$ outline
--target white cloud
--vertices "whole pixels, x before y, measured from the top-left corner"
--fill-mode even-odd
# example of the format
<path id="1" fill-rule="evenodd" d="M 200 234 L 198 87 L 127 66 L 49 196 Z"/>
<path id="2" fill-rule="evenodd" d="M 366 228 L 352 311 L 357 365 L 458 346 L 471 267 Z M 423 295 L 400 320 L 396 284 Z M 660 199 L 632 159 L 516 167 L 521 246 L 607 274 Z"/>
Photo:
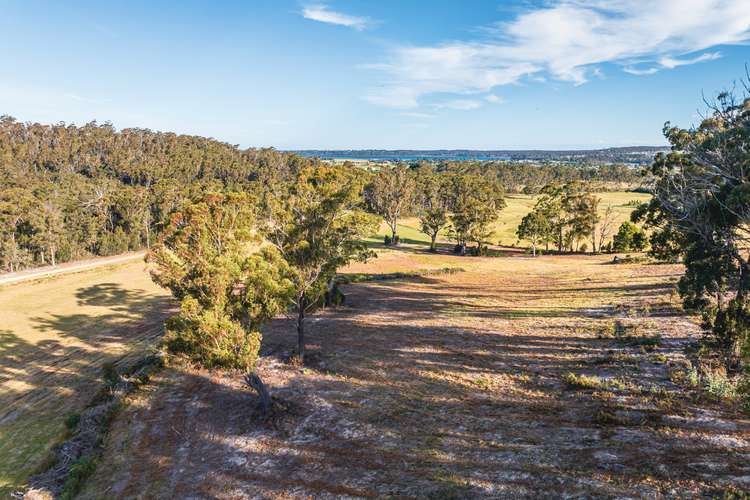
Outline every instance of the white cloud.
<path id="1" fill-rule="evenodd" d="M 495 104 L 499 104 L 503 102 L 504 102 L 503 99 L 494 94 L 490 94 L 490 95 L 485 96 L 485 100 L 488 102 Z"/>
<path id="2" fill-rule="evenodd" d="M 357 30 L 363 30 L 370 24 L 370 20 L 366 17 L 354 16 L 331 10 L 326 4 L 311 4 L 303 7 L 302 14 L 304 18 L 325 23 L 344 26 L 353 28 Z"/>
<path id="3" fill-rule="evenodd" d="M 624 72 L 635 75 L 639 76 L 655 74 L 659 71 L 659 68 L 653 67 L 643 69 L 639 69 L 631 66 L 627 66 L 623 68 Z"/>
<path id="4" fill-rule="evenodd" d="M 659 60 L 659 63 L 663 68 L 672 69 L 680 66 L 693 64 L 701 62 L 719 59 L 722 55 L 718 52 L 714 52 L 712 53 L 705 53 L 696 57 L 685 59 L 676 59 L 669 57 L 664 57 Z"/>
<path id="5" fill-rule="evenodd" d="M 463 96 L 489 92 L 497 86 L 518 83 L 523 77 L 538 81 L 547 77 L 580 85 L 599 72 L 597 65 L 608 63 L 619 65 L 628 73 L 646 75 L 661 70 L 715 59 L 721 56 L 718 52 L 691 55 L 718 45 L 743 43 L 750 40 L 750 10 L 746 0 L 553 0 L 523 13 L 509 22 L 497 23 L 479 32 L 484 33 L 483 39 L 448 42 L 433 46 L 404 46 L 394 49 L 386 61 L 368 67 L 382 74 L 381 85 L 366 96 L 369 101 L 381 105 L 405 108 L 418 107 L 422 97 L 433 93 L 451 93 Z"/>
<path id="6" fill-rule="evenodd" d="M 708 52 L 692 58 L 678 59 L 671 57 L 663 57 L 658 60 L 658 65 L 642 69 L 631 66 L 627 66 L 623 68 L 623 71 L 638 76 L 655 74 L 662 69 L 673 69 L 680 66 L 689 65 L 701 62 L 719 59 L 722 55 L 718 52 Z"/>
<path id="7" fill-rule="evenodd" d="M 470 99 L 456 99 L 433 105 L 437 109 L 445 108 L 457 110 L 471 110 L 480 108 L 482 105 L 481 101 Z"/>

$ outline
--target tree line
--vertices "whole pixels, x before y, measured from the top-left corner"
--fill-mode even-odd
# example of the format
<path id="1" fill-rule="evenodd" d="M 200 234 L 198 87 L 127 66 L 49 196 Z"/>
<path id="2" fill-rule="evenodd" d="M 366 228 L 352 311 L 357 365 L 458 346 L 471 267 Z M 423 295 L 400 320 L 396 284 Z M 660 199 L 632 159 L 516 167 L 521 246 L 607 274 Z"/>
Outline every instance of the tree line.
<path id="1" fill-rule="evenodd" d="M 156 235 L 163 231 L 171 213 L 206 191 L 245 190 L 262 192 L 279 185 L 316 160 L 267 149 L 245 149 L 208 138 L 138 129 L 117 130 L 110 124 L 90 123 L 80 127 L 63 123 L 52 125 L 19 122 L 7 115 L 0 118 L 0 270 L 9 271 L 150 247 Z M 603 180 L 611 178 L 602 173 L 619 167 L 603 166 L 587 170 L 562 165 L 534 166 L 526 163 L 418 162 L 368 172 L 349 165 L 367 186 L 363 193 L 366 210 L 382 215 L 391 228 L 390 242 L 397 242 L 396 220 L 403 215 L 419 215 L 422 229 L 431 237 L 434 252 L 439 232 L 447 232 L 456 242 L 458 252 L 483 252 L 489 239 L 491 223 L 504 205 L 503 196 L 508 185 L 517 190 L 520 180 L 528 190 L 536 190 L 535 181 L 602 174 Z"/>
<path id="2" fill-rule="evenodd" d="M 632 222 L 623 222 L 613 236 L 612 241 L 607 241 L 614 230 L 614 213 L 611 206 L 607 206 L 602 213 L 600 209 L 601 199 L 592 192 L 592 185 L 581 182 L 572 182 L 564 184 L 550 184 L 542 188 L 532 210 L 524 216 L 516 231 L 518 239 L 530 242 L 532 255 L 536 256 L 538 247 L 544 244 L 546 252 L 553 245 L 558 252 L 585 252 L 590 250 L 592 253 L 642 251 L 646 244 L 646 233 Z"/>
<path id="3" fill-rule="evenodd" d="M 245 149 L 203 137 L 157 132 L 145 129 L 126 129 L 117 131 L 109 124 L 90 123 L 81 127 L 66 124 L 46 125 L 19 122 L 4 115 L 0 120 L 0 270 L 7 271 L 100 255 L 111 255 L 150 246 L 156 233 L 162 231 L 170 213 L 203 192 L 242 189 L 272 184 L 308 164 L 309 160 L 268 149 Z"/>

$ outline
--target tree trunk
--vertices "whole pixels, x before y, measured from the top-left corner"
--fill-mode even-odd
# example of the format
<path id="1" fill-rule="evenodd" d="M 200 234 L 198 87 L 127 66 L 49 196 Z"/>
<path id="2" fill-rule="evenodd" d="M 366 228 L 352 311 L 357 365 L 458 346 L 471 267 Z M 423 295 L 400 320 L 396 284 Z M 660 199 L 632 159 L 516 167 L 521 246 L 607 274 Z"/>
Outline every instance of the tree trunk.
<path id="1" fill-rule="evenodd" d="M 437 235 L 436 233 L 432 235 L 431 236 L 431 240 L 430 251 L 432 252 L 436 252 L 436 239 Z"/>
<path id="2" fill-rule="evenodd" d="M 592 229 L 591 235 L 592 247 L 591 252 L 592 254 L 596 253 L 596 236 L 595 229 Z"/>
<path id="3" fill-rule="evenodd" d="M 390 227 L 392 232 L 392 240 L 391 240 L 393 245 L 396 245 L 397 227 L 397 221 L 392 221 L 394 222 L 390 223 Z"/>
<path id="4" fill-rule="evenodd" d="M 298 334 L 298 355 L 301 363 L 304 363 L 305 348 L 304 335 L 304 318 L 305 314 L 304 299 L 300 299 L 298 302 L 297 332 Z"/>
<path id="5" fill-rule="evenodd" d="M 50 258 L 51 264 L 53 267 L 56 266 L 55 249 L 54 245 L 53 247 L 52 245 L 50 248 Z"/>
<path id="6" fill-rule="evenodd" d="M 534 243 L 532 243 L 532 256 L 535 257 L 536 255 L 536 244 Z"/>
<path id="7" fill-rule="evenodd" d="M 253 373 L 247 373 L 244 377 L 247 384 L 258 393 L 259 400 L 258 402 L 258 406 L 261 412 L 264 417 L 268 416 L 272 403 L 271 397 L 265 385 L 257 374 Z"/>

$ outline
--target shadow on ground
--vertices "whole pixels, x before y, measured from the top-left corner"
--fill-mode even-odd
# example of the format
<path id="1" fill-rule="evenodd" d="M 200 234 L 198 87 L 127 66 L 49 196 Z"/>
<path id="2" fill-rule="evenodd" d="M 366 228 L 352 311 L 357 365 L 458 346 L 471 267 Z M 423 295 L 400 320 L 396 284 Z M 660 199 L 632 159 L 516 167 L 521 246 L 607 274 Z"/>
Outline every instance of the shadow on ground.
<path id="1" fill-rule="evenodd" d="M 264 355 L 259 371 L 277 398 L 293 409 L 273 426 L 261 425 L 253 417 L 253 396 L 241 383 L 239 374 L 168 369 L 148 400 L 120 417 L 121 426 L 108 443 L 110 454 L 84 497 L 92 498 L 105 489 L 117 497 L 177 495 L 228 499 L 251 490 L 260 497 L 311 496 L 317 498 L 357 497 L 460 498 L 484 497 L 712 495 L 731 487 L 742 487 L 750 472 L 747 460 L 749 422 L 718 403 L 697 400 L 669 381 L 668 366 L 653 362 L 648 355 L 592 333 L 605 318 L 589 316 L 589 309 L 565 304 L 570 293 L 630 300 L 664 295 L 664 285 L 585 286 L 557 283 L 554 288 L 537 289 L 500 284 L 481 286 L 482 277 L 473 276 L 473 285 L 458 285 L 456 280 L 431 278 L 347 286 L 347 307 L 322 312 L 310 321 L 308 366 L 302 370 L 285 364 L 295 345 L 294 326 L 287 320 L 275 320 L 264 332 Z M 659 330 L 670 341 L 657 351 L 678 362 L 681 350 L 696 329 L 678 316 L 660 319 Z M 597 389 L 570 389 L 560 379 L 567 372 L 594 374 L 618 384 Z M 517 303 L 516 307 L 483 304 L 492 297 Z M 637 362 L 623 362 L 623 356 L 639 357 Z M 529 311 L 536 301 L 544 299 L 546 304 Z"/>
<path id="2" fill-rule="evenodd" d="M 0 457 L 0 495 L 3 482 L 16 484 L 27 476 L 45 459 L 46 451 L 59 440 L 64 431 L 65 418 L 83 408 L 101 387 L 100 369 L 105 362 L 126 364 L 141 356 L 156 342 L 162 331 L 163 320 L 173 306 L 167 298 L 154 296 L 139 290 L 127 290 L 116 284 L 106 283 L 77 290 L 76 295 L 80 305 L 102 307 L 102 312 L 95 311 L 90 314 L 55 315 L 33 318 L 34 329 L 45 334 L 45 338 L 34 343 L 8 330 L 0 330 Z"/>

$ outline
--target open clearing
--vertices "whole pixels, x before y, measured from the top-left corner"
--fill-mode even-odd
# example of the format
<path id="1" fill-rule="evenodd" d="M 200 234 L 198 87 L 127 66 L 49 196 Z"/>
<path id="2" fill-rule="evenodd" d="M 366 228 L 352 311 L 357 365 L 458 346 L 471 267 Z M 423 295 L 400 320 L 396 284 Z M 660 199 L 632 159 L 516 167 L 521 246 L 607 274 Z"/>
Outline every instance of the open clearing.
<path id="1" fill-rule="evenodd" d="M 20 483 L 44 461 L 50 448 L 61 438 L 65 431 L 65 418 L 81 410 L 101 386 L 100 369 L 104 362 L 126 362 L 142 355 L 162 332 L 161 324 L 170 303 L 166 293 L 152 283 L 142 260 L 37 281 L 0 287 L 0 434 L 0 496 Z"/>
<path id="2" fill-rule="evenodd" d="M 537 197 L 532 195 L 516 194 L 508 194 L 505 198 L 507 206 L 500 212 L 500 216 L 494 228 L 494 234 L 490 241 L 499 245 L 511 246 L 518 243 L 516 230 L 523 217 L 532 210 Z M 601 199 L 599 206 L 599 214 L 603 215 L 608 206 L 611 206 L 614 214 L 614 219 L 608 241 L 610 241 L 621 223 L 629 219 L 630 215 L 634 208 L 633 202 L 641 203 L 650 200 L 651 195 L 643 193 L 617 191 L 613 192 L 600 192 L 595 195 Z M 418 244 L 429 244 L 429 237 L 419 231 L 420 224 L 417 217 L 401 219 L 399 226 L 399 233 L 402 242 Z M 390 234 L 390 230 L 384 222 L 377 235 L 368 240 L 373 243 L 382 243 L 384 235 Z M 444 235 L 440 240 L 444 242 L 448 241 Z"/>
<path id="3" fill-rule="evenodd" d="M 482 496 L 718 494 L 728 488 L 750 488 L 750 422 L 735 408 L 672 380 L 687 367 L 682 349 L 700 334 L 695 320 L 680 313 L 672 290 L 683 269 L 674 265 L 610 265 L 611 256 L 546 256 L 534 259 L 515 249 L 495 248 L 496 258 L 461 257 L 424 252 L 425 236 L 415 230 L 415 218 L 402 225 L 403 246 L 394 250 L 375 245 L 380 257 L 368 263 L 352 265 L 344 272 L 377 274 L 455 268 L 461 272 L 345 286 L 346 305 L 317 313 L 308 321 L 310 355 L 304 370 L 287 363 L 296 341 L 292 322 L 280 318 L 266 329 L 259 373 L 290 412 L 272 426 L 255 421 L 252 395 L 242 384 L 240 374 L 173 366 L 161 372 L 116 419 L 96 473 L 86 486 L 83 497 L 151 498 L 176 496 L 202 498 L 375 496 L 461 498 Z M 133 262 L 0 288 L 0 348 L 2 355 L 0 386 L 0 495 L 15 489 L 44 462 L 50 448 L 65 435 L 65 418 L 81 410 L 101 386 L 100 367 L 106 360 L 126 364 L 147 352 L 160 337 L 163 319 L 174 306 L 166 293 L 151 282 L 143 262 Z M 508 243 L 501 227 L 515 225 L 533 203 L 532 197 L 509 198 L 498 232 L 500 242 Z M 628 216 L 627 201 L 647 198 L 633 193 L 605 193 L 618 212 L 618 224 Z M 638 333 L 630 339 L 612 338 L 616 323 Z"/>
<path id="4" fill-rule="evenodd" d="M 682 270 L 674 265 L 610 265 L 608 256 L 547 256 L 534 259 L 518 254 L 495 258 L 472 258 L 425 254 L 412 247 L 384 251 L 376 262 L 351 267 L 350 272 L 380 272 L 461 266 L 464 272 L 418 278 L 348 285 L 346 306 L 317 313 L 309 323 L 310 356 L 304 369 L 286 363 L 295 344 L 293 323 L 280 319 L 267 328 L 259 373 L 289 411 L 273 425 L 259 424 L 253 417 L 253 396 L 242 384 L 239 374 L 174 366 L 165 370 L 117 417 L 106 443 L 105 455 L 82 497 L 97 498 L 104 492 L 116 498 L 269 498 L 414 497 L 451 498 L 541 496 L 689 496 L 750 487 L 750 422 L 731 406 L 672 382 L 669 376 L 685 368 L 684 346 L 699 334 L 695 322 L 676 311 L 670 289 Z M 616 320 L 638 334 L 626 339 L 603 336 Z M 592 376 L 577 384 L 568 374 Z"/>

